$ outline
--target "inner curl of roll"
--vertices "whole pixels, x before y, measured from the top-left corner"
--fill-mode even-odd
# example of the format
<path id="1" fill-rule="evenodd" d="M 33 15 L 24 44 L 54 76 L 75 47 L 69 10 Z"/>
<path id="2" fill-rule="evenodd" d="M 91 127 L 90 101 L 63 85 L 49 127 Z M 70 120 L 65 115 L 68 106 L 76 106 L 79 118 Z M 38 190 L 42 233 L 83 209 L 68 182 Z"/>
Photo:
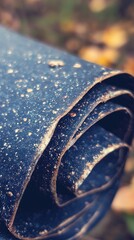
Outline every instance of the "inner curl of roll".
<path id="1" fill-rule="evenodd" d="M 31 179 L 25 191 L 16 214 L 14 226 L 20 233 L 24 232 L 24 228 L 29 229 L 22 235 L 27 235 L 34 227 L 34 233 L 31 233 L 31 238 L 34 236 L 38 236 L 39 227 L 36 228 L 36 224 L 39 220 L 34 218 L 34 214 L 37 213 L 40 220 L 40 226 L 47 226 L 43 236 L 49 232 L 54 231 L 53 228 L 57 228 L 57 224 L 61 224 L 64 219 L 72 219 L 73 214 L 78 214 L 77 209 L 77 201 L 84 198 L 88 195 L 93 195 L 109 188 L 119 175 L 122 169 L 122 158 L 126 158 L 129 146 L 128 145 L 131 141 L 132 136 L 130 134 L 132 126 L 132 110 L 131 103 L 132 95 L 129 90 L 119 89 L 110 85 L 101 84 L 101 86 L 97 85 L 81 99 L 71 111 L 60 120 L 55 130 L 53 137 L 39 160 Z M 70 207 L 74 210 L 65 217 L 63 213 Z M 56 224 L 51 219 L 54 215 L 59 217 Z M 32 203 L 28 203 L 29 198 L 33 199 Z M 78 204 L 80 212 L 84 207 L 84 205 L 80 208 L 79 204 Z M 100 90 L 101 95 L 95 96 Z M 91 102 L 93 95 L 95 98 Z M 49 216 L 49 223 L 47 224 L 48 218 Z M 89 198 L 89 206 L 90 204 L 90 196 Z M 18 226 L 22 226 L 21 230 Z M 73 209 L 72 204 L 75 204 Z M 84 204 L 84 199 L 82 203 Z M 41 239 L 42 237 L 37 238 Z"/>

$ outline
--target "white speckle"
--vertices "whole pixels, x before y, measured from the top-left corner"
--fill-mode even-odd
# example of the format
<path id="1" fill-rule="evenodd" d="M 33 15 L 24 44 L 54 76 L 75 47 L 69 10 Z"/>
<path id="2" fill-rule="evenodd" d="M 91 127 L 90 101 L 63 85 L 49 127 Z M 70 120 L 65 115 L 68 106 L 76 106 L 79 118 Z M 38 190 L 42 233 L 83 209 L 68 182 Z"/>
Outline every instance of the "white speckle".
<path id="1" fill-rule="evenodd" d="M 17 113 L 16 109 L 12 108 L 14 109 L 12 109 L 13 113 Z"/>
<path id="2" fill-rule="evenodd" d="M 21 129 L 15 129 L 15 133 L 18 133 L 20 130 Z"/>
<path id="3" fill-rule="evenodd" d="M 42 59 L 42 57 L 39 53 L 37 56 L 38 59 Z"/>
<path id="4" fill-rule="evenodd" d="M 9 74 L 11 74 L 15 71 L 14 70 L 10 68 L 10 69 L 7 70 L 8 75 Z"/>
<path id="5" fill-rule="evenodd" d="M 103 72 L 103 75 L 108 75 L 110 73 L 108 72 Z"/>
<path id="6" fill-rule="evenodd" d="M 3 145 L 3 146 L 7 147 L 8 145 L 9 144 L 5 142 Z"/>
<path id="7" fill-rule="evenodd" d="M 56 90 L 61 92 L 62 90 L 62 88 L 58 88 L 60 89 Z"/>
<path id="8" fill-rule="evenodd" d="M 54 110 L 53 109 L 52 113 L 55 114 L 58 112 Z"/>
<path id="9" fill-rule="evenodd" d="M 57 87 L 58 87 L 58 83 L 54 83 L 54 86 Z"/>
<path id="10" fill-rule="evenodd" d="M 36 88 L 36 90 L 40 90 L 40 85 L 37 85 Z"/>
<path id="11" fill-rule="evenodd" d="M 34 144 L 34 147 L 38 147 L 38 144 Z"/>
<path id="12" fill-rule="evenodd" d="M 12 53 L 11 49 L 10 51 L 9 49 L 7 53 L 9 54 L 7 55 L 9 55 L 13 54 Z"/>
<path id="13" fill-rule="evenodd" d="M 28 136 L 31 136 L 32 134 L 32 132 L 28 132 Z"/>
<path id="14" fill-rule="evenodd" d="M 27 118 L 23 118 L 23 121 L 26 122 L 27 120 Z"/>

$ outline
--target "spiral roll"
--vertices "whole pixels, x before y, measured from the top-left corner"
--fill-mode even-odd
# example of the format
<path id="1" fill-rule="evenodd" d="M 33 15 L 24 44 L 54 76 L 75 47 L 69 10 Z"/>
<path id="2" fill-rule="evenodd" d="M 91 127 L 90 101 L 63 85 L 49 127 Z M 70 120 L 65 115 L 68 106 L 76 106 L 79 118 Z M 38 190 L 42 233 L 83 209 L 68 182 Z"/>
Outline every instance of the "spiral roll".
<path id="1" fill-rule="evenodd" d="M 81 238 L 86 232 L 91 230 L 104 215 L 108 209 L 117 190 L 131 142 L 133 137 L 134 89 L 134 78 L 128 74 L 115 71 L 84 61 L 69 54 L 21 36 L 1 27 L 0 32 L 1 36 L 0 41 L 0 109 L 1 113 L 0 120 L 0 234 L 0 240 L 27 239 L 72 240 Z"/>

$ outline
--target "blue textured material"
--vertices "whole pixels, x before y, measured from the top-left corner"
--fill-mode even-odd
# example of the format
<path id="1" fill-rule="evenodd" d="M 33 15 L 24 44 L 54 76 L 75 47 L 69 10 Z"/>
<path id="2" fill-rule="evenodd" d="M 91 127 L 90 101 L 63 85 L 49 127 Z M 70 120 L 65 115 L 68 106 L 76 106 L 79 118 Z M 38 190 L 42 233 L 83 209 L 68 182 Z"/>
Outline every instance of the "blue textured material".
<path id="1" fill-rule="evenodd" d="M 134 78 L 127 74 L 105 68 L 82 60 L 69 54 L 21 36 L 1 27 L 0 32 L 0 126 L 0 218 L 1 222 L 0 233 L 0 239 L 12 240 L 17 238 L 24 239 L 49 239 L 53 240 L 64 239 L 81 239 L 86 232 L 91 230 L 104 215 L 108 209 L 117 190 L 133 135 L 134 91 Z"/>

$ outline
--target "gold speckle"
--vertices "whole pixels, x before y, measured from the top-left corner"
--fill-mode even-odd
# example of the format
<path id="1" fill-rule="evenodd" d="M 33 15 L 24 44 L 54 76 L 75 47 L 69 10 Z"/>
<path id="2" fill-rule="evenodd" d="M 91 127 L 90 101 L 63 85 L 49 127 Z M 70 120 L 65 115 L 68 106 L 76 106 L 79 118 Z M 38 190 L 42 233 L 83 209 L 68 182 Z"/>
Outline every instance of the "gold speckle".
<path id="1" fill-rule="evenodd" d="M 83 193 L 81 192 L 83 191 L 79 190 L 76 192 L 80 195 Z"/>
<path id="2" fill-rule="evenodd" d="M 28 94 L 29 93 L 33 91 L 33 89 L 29 88 L 27 90 Z"/>
<path id="3" fill-rule="evenodd" d="M 65 65 L 65 63 L 61 60 L 50 60 L 48 63 L 49 66 L 52 67 L 61 67 Z"/>
<path id="4" fill-rule="evenodd" d="M 70 114 L 71 117 L 76 117 L 76 113 L 72 112 Z"/>
<path id="5" fill-rule="evenodd" d="M 7 194 L 10 198 L 11 197 L 13 196 L 13 193 L 10 191 L 8 191 Z"/>
<path id="6" fill-rule="evenodd" d="M 102 112 L 99 113 L 99 118 L 101 118 L 105 117 L 106 114 Z"/>
<path id="7" fill-rule="evenodd" d="M 49 232 L 46 230 L 42 230 L 44 231 L 40 231 L 39 234 L 42 235 L 47 234 Z"/>
<path id="8" fill-rule="evenodd" d="M 81 68 L 81 64 L 80 63 L 76 63 L 72 66 L 75 68 Z"/>

